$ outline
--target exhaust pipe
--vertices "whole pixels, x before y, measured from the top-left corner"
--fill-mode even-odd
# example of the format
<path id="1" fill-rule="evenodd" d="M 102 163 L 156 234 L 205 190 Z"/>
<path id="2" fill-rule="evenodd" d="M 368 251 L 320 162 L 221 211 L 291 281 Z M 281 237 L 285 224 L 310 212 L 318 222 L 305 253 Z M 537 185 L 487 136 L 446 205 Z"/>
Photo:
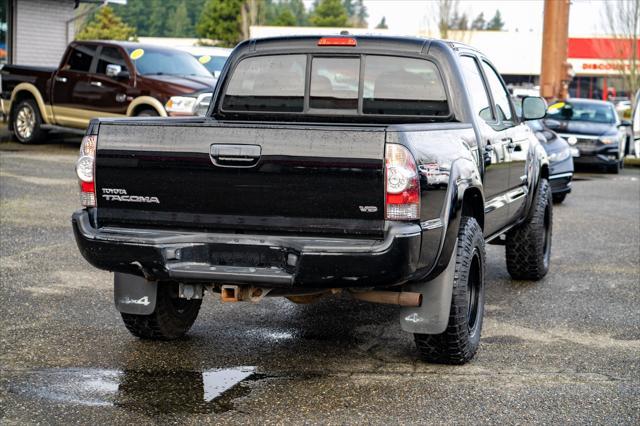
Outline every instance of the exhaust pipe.
<path id="1" fill-rule="evenodd" d="M 417 307 L 421 306 L 422 300 L 422 294 L 417 292 L 404 292 L 382 291 L 368 291 L 364 292 L 351 292 L 352 296 L 356 299 L 368 302 L 394 305 L 408 307 Z"/>
<path id="2" fill-rule="evenodd" d="M 232 285 L 222 285 L 220 289 L 221 302 L 230 302 L 249 301 L 253 303 L 259 303 L 272 289 L 266 288 Z"/>

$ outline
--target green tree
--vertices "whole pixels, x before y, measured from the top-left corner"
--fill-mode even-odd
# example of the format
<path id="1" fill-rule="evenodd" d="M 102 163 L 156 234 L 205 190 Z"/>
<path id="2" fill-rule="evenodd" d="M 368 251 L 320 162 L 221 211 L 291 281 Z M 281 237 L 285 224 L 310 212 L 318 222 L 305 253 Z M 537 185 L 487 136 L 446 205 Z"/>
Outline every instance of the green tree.
<path id="1" fill-rule="evenodd" d="M 205 4 L 197 26 L 196 31 L 199 37 L 215 40 L 222 46 L 233 47 L 242 39 L 242 24 L 241 9 L 243 6 L 243 0 L 208 0 Z"/>
<path id="2" fill-rule="evenodd" d="M 167 9 L 166 11 L 167 4 L 163 3 L 163 0 L 152 0 L 150 6 L 150 11 L 148 11 L 149 29 L 149 34 L 153 36 L 160 37 L 165 36 L 168 32 L 166 26 L 166 20 L 168 16 Z"/>
<path id="3" fill-rule="evenodd" d="M 458 22 L 458 30 L 467 31 L 469 28 L 468 17 L 466 13 L 463 13 L 460 18 Z"/>
<path id="4" fill-rule="evenodd" d="M 305 26 L 307 23 L 306 11 L 302 0 L 263 0 L 260 4 L 260 8 L 258 16 L 258 25 L 281 26 Z"/>
<path id="5" fill-rule="evenodd" d="M 363 0 L 343 0 L 343 5 L 348 17 L 348 20 L 352 27 L 358 27 L 365 28 L 369 25 L 367 23 L 368 13 L 366 7 L 363 2 Z"/>
<path id="6" fill-rule="evenodd" d="M 119 16 L 121 16 L 124 22 L 136 28 L 138 36 L 160 36 L 165 35 L 187 37 L 196 37 L 195 28 L 203 8 L 205 0 L 162 0 L 159 2 L 156 0 L 129 0 L 126 5 L 114 5 L 112 6 Z M 175 16 L 169 14 L 173 13 L 177 14 L 182 13 L 179 9 L 184 2 L 187 13 L 188 25 L 184 26 L 185 29 L 182 34 L 176 34 L 176 27 Z M 168 19 L 166 15 L 170 15 Z"/>
<path id="7" fill-rule="evenodd" d="M 304 4 L 302 0 L 289 0 L 287 3 L 289 8 L 295 17 L 297 26 L 304 26 L 308 25 L 307 19 L 308 19 L 306 11 Z"/>
<path id="8" fill-rule="evenodd" d="M 76 40 L 128 40 L 135 37 L 136 29 L 124 23 L 120 17 L 116 15 L 113 9 L 109 6 L 105 6 L 100 8 L 94 16 L 82 29 L 76 36 Z"/>
<path id="9" fill-rule="evenodd" d="M 465 31 L 469 29 L 468 18 L 466 13 L 459 14 L 457 10 L 455 10 L 450 20 L 449 29 L 454 30 L 460 30 Z"/>
<path id="10" fill-rule="evenodd" d="M 325 27 L 343 27 L 348 26 L 348 16 L 344 6 L 340 0 L 317 0 L 311 13 L 309 18 L 309 22 L 312 26 Z"/>
<path id="11" fill-rule="evenodd" d="M 486 30 L 498 31 L 502 30 L 504 26 L 504 22 L 502 21 L 500 11 L 496 10 L 495 14 L 491 20 L 487 23 Z"/>
<path id="12" fill-rule="evenodd" d="M 471 29 L 474 30 L 481 31 L 485 29 L 486 23 L 483 12 L 481 12 L 473 21 L 471 25 Z"/>
<path id="13" fill-rule="evenodd" d="M 374 28 L 379 29 L 388 29 L 388 27 L 386 23 L 386 17 L 383 16 L 380 21 L 378 25 Z"/>
<path id="14" fill-rule="evenodd" d="M 368 24 L 367 19 L 369 16 L 367 9 L 362 0 L 356 0 L 356 5 L 355 24 L 354 26 L 362 28 L 367 28 Z"/>
<path id="15" fill-rule="evenodd" d="M 173 16 L 171 24 L 172 28 L 170 34 L 173 37 L 188 37 L 191 33 L 191 23 L 188 14 L 187 6 L 185 1 L 182 1 L 177 7 Z"/>
<path id="16" fill-rule="evenodd" d="M 296 26 L 296 18 L 292 11 L 288 8 L 284 8 L 279 11 L 277 16 L 271 25 L 278 26 Z"/>

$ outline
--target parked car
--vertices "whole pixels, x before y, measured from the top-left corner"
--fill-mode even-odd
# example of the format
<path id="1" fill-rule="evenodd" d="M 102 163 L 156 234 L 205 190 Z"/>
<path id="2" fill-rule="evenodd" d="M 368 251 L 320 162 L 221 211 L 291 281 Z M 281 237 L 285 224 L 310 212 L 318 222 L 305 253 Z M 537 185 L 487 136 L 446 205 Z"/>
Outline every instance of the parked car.
<path id="1" fill-rule="evenodd" d="M 9 127 L 19 142 L 32 143 L 39 141 L 47 130 L 58 128 L 85 129 L 93 117 L 155 116 L 166 116 L 170 114 L 192 114 L 198 98 L 186 101 L 180 97 L 186 94 L 210 93 L 215 85 L 215 80 L 197 60 L 187 53 L 174 49 L 128 42 L 102 41 L 90 42 L 71 42 L 64 55 L 58 68 L 49 68 L 15 65 L 6 65 L 1 69 L 2 91 L 0 97 L 3 111 L 9 115 Z M 172 102 L 165 108 L 167 101 Z"/>
<path id="2" fill-rule="evenodd" d="M 578 149 L 569 145 L 567 141 L 557 135 L 556 133 L 545 126 L 542 120 L 533 120 L 527 122 L 528 126 L 532 129 L 544 148 L 549 158 L 549 181 L 551 186 L 553 202 L 558 203 L 562 203 L 566 197 L 571 191 L 571 184 L 574 170 L 573 157 L 579 155 Z"/>
<path id="3" fill-rule="evenodd" d="M 360 300 L 399 305 L 401 329 L 413 334 L 420 353 L 426 361 L 456 364 L 469 362 L 479 346 L 484 310 L 485 243 L 505 245 L 507 269 L 514 279 L 540 280 L 549 270 L 552 232 L 552 208 L 548 158 L 538 139 L 517 115 L 500 75 L 484 54 L 460 43 L 415 38 L 299 36 L 244 41 L 234 50 L 215 90 L 209 116 L 171 120 L 93 119 L 84 138 L 77 166 L 83 208 L 72 215 L 73 228 L 79 250 L 91 265 L 114 272 L 115 303 L 129 331 L 140 338 L 171 340 L 184 335 L 196 319 L 205 291 L 220 293 L 222 302 L 259 301 L 266 296 L 283 296 L 297 302 L 309 302 L 321 296 L 343 291 Z M 539 97 L 523 98 L 523 119 L 541 119 L 547 104 Z"/>
<path id="4" fill-rule="evenodd" d="M 207 69 L 216 79 L 219 78 L 221 72 L 227 59 L 233 49 L 204 46 L 192 46 L 190 47 L 180 47 L 180 49 L 192 54 L 200 63 L 204 65 Z"/>
<path id="5" fill-rule="evenodd" d="M 578 148 L 578 156 L 574 158 L 574 164 L 586 164 L 603 166 L 608 171 L 612 173 L 618 173 L 623 164 L 626 141 L 626 128 L 631 123 L 627 121 L 620 121 L 612 103 L 598 100 L 573 98 L 550 106 L 547 117 L 544 121 L 545 126 L 556 132 L 571 144 Z"/>

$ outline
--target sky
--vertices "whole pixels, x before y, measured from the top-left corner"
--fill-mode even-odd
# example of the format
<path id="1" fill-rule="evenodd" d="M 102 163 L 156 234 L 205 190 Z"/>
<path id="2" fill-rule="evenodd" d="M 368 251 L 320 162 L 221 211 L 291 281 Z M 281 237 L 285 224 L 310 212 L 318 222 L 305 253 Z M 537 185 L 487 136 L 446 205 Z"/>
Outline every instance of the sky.
<path id="1" fill-rule="evenodd" d="M 380 22 L 384 15 L 388 26 L 391 31 L 405 34 L 415 34 L 434 25 L 434 21 L 431 17 L 435 14 L 436 1 L 422 0 L 364 0 L 369 14 L 369 25 L 371 29 Z M 484 12 L 484 16 L 487 21 L 494 15 L 496 10 L 500 10 L 505 26 L 505 30 L 516 31 L 542 31 L 544 2 L 540 0 L 459 0 L 459 12 L 466 12 L 472 21 L 480 12 Z M 572 0 L 570 11 L 570 28 L 569 32 L 571 36 L 585 36 L 605 33 L 600 24 L 601 10 L 605 0 Z M 305 5 L 309 8 L 312 0 L 305 0 Z"/>

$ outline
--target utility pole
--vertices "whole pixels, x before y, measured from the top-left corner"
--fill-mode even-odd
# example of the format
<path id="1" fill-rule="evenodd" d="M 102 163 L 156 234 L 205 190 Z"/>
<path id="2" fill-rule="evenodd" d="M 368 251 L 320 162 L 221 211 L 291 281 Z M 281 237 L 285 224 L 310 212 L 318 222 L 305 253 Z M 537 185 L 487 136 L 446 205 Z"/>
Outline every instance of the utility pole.
<path id="1" fill-rule="evenodd" d="M 541 91 L 541 96 L 549 100 L 554 99 L 564 99 L 568 97 L 568 86 L 571 79 L 571 68 L 567 61 L 568 45 L 568 33 L 570 0 L 545 0 L 544 9 L 543 43 L 542 50 L 540 83 Z"/>

